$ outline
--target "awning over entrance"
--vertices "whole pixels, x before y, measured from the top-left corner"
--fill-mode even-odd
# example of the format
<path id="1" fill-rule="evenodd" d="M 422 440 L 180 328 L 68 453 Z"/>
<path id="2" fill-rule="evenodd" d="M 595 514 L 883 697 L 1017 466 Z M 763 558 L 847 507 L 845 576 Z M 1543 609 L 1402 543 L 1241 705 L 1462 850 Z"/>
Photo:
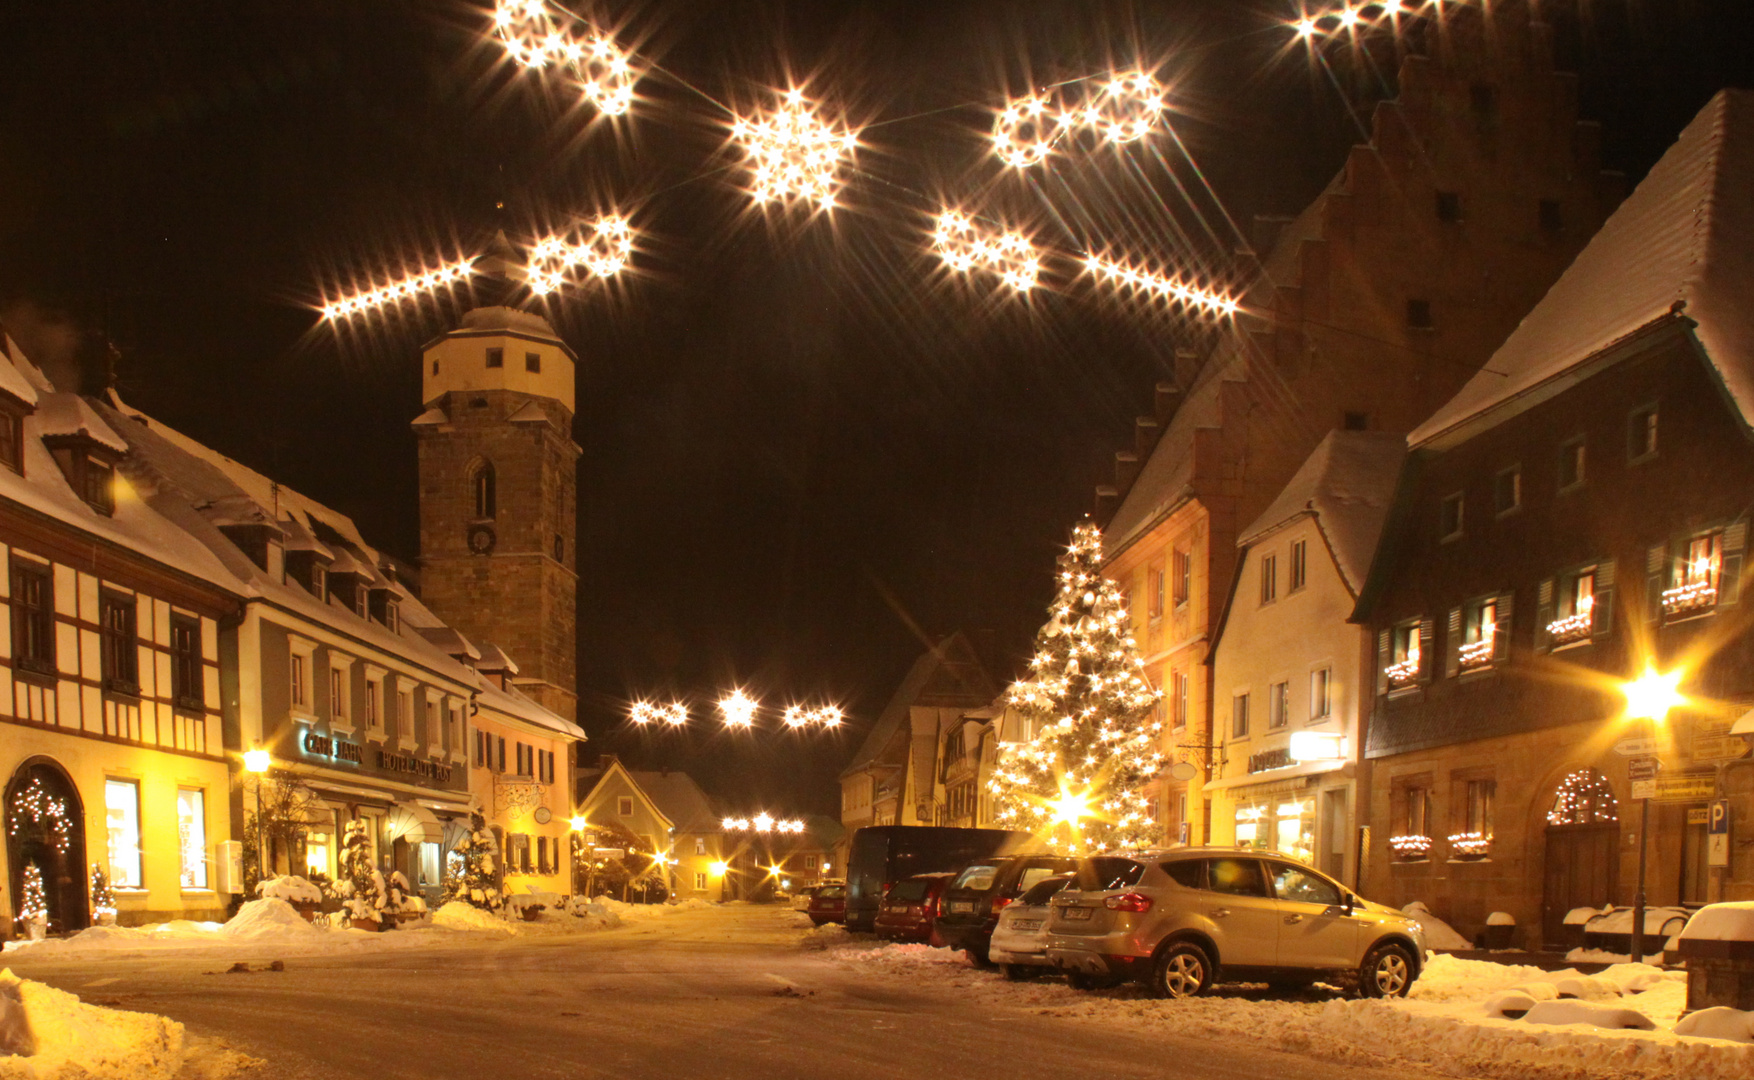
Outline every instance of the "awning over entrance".
<path id="1" fill-rule="evenodd" d="M 444 828 L 434 813 L 429 809 L 416 803 L 398 803 L 390 811 L 385 820 L 386 837 L 392 842 L 399 839 L 411 844 L 422 843 L 441 844 L 444 840 Z"/>

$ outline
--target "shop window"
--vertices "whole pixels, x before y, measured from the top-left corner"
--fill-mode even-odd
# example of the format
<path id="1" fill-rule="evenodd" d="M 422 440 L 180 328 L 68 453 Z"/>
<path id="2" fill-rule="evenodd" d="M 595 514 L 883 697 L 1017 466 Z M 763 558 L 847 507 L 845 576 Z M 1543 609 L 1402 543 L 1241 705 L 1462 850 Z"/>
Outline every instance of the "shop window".
<path id="1" fill-rule="evenodd" d="M 1520 466 L 1513 466 L 1497 473 L 1494 480 L 1494 504 L 1496 515 L 1503 516 L 1520 509 L 1521 504 L 1521 487 Z"/>
<path id="2" fill-rule="evenodd" d="M 100 601 L 100 614 L 102 629 L 101 669 L 105 689 L 117 693 L 134 695 L 139 693 L 138 668 L 138 638 L 136 630 L 136 602 L 134 598 L 104 593 Z"/>
<path id="3" fill-rule="evenodd" d="M 332 834 L 321 831 L 310 831 L 306 833 L 305 846 L 305 860 L 306 876 L 317 874 L 334 876 L 331 868 L 332 854 Z"/>
<path id="4" fill-rule="evenodd" d="M 1310 722 L 1318 722 L 1331 718 L 1332 676 L 1331 668 L 1324 667 L 1310 673 Z"/>
<path id="5" fill-rule="evenodd" d="M 1265 555 L 1260 560 L 1260 602 L 1264 605 L 1272 602 L 1276 599 L 1277 591 L 1277 562 L 1276 555 Z"/>
<path id="6" fill-rule="evenodd" d="M 105 785 L 106 814 L 111 882 L 117 888 L 144 889 L 142 859 L 139 783 L 131 780 L 107 779 Z"/>
<path id="7" fill-rule="evenodd" d="M 172 694 L 175 704 L 181 708 L 198 710 L 204 708 L 205 698 L 201 651 L 201 624 L 198 618 L 173 613 L 171 617 L 171 648 Z"/>
<path id="8" fill-rule="evenodd" d="M 183 889 L 208 889 L 207 843 L 204 792 L 199 789 L 180 788 L 177 795 L 178 833 L 180 857 L 180 882 Z"/>
<path id="9" fill-rule="evenodd" d="M 1233 712 L 1232 737 L 1240 739 L 1249 736 L 1249 694 L 1245 692 L 1233 696 Z"/>
<path id="10" fill-rule="evenodd" d="M 1464 494 L 1459 492 L 1443 498 L 1440 507 L 1440 520 L 1439 537 L 1442 542 L 1462 537 L 1464 526 Z"/>
<path id="11" fill-rule="evenodd" d="M 1282 681 L 1270 685 L 1268 699 L 1268 724 L 1270 729 L 1277 729 L 1286 726 L 1288 722 L 1289 705 L 1288 682 Z"/>
<path id="12" fill-rule="evenodd" d="M 52 580 L 48 568 L 13 558 L 11 575 L 13 658 L 15 666 L 22 670 L 53 676 L 56 670 Z"/>
<path id="13" fill-rule="evenodd" d="M 1559 490 L 1563 492 L 1581 486 L 1586 479 L 1587 467 L 1587 449 L 1585 441 L 1581 437 L 1565 443 L 1559 450 Z"/>
<path id="14" fill-rule="evenodd" d="M 1288 571 L 1288 592 L 1295 592 L 1305 587 L 1307 580 L 1307 558 L 1308 544 L 1306 540 L 1300 540 L 1291 544 Z"/>
<path id="15" fill-rule="evenodd" d="M 1653 404 L 1634 410 L 1628 418 L 1628 462 L 1637 463 L 1655 458 L 1658 447 L 1658 407 Z"/>

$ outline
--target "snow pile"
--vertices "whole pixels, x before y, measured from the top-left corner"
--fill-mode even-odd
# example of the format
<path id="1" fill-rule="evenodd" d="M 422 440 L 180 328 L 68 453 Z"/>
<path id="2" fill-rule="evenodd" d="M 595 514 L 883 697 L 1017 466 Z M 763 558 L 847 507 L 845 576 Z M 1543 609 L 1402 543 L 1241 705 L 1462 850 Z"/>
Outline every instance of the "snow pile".
<path id="1" fill-rule="evenodd" d="M 821 950 L 852 943 L 854 938 L 844 925 L 831 923 L 820 926 L 813 926 L 803 934 L 799 941 L 799 947 L 810 950 Z"/>
<path id="2" fill-rule="evenodd" d="M 1739 901 L 1707 905 L 1696 912 L 1678 936 L 1678 940 L 1754 941 L 1754 901 Z"/>
<path id="3" fill-rule="evenodd" d="M 1567 963 L 1598 963 L 1613 964 L 1628 963 L 1630 959 L 1630 954 L 1622 954 L 1600 949 L 1579 947 L 1571 950 L 1566 954 L 1565 959 Z"/>
<path id="4" fill-rule="evenodd" d="M 922 943 L 888 944 L 877 948 L 846 950 L 838 953 L 837 958 L 854 962 L 882 967 L 910 967 L 940 965 L 951 967 L 972 968 L 972 963 L 964 951 L 935 947 Z"/>
<path id="5" fill-rule="evenodd" d="M 1645 909 L 1644 930 L 1647 939 L 1668 937 L 1688 921 L 1689 913 L 1685 908 L 1652 906 Z M 1586 932 L 1594 934 L 1609 934 L 1630 936 L 1633 931 L 1634 910 L 1629 907 L 1617 908 L 1609 907 L 1586 922 Z"/>
<path id="6" fill-rule="evenodd" d="M 1509 913 L 1500 911 L 1494 911 L 1487 917 L 1487 925 L 1491 926 L 1506 925 L 1512 926 L 1516 925 L 1516 921 L 1513 915 Z"/>
<path id="7" fill-rule="evenodd" d="M 622 920 L 631 921 L 660 918 L 679 913 L 706 910 L 715 910 L 720 906 L 699 898 L 692 898 L 674 903 L 648 904 L 636 904 L 624 902 L 602 894 L 591 900 L 591 904 L 600 906 L 605 913 L 617 916 Z"/>
<path id="8" fill-rule="evenodd" d="M 0 1078 L 7 1080 L 56 1080 L 99 1077 L 121 1080 L 169 1080 L 183 1074 L 190 1061 L 192 1047 L 181 1024 L 156 1015 L 102 1008 L 85 1004 L 75 995 L 17 977 L 8 970 L 0 971 L 0 985 L 18 994 L 36 1042 L 36 1054 L 21 1058 L 0 1058 Z M 249 1059 L 227 1054 L 223 1060 L 203 1062 L 203 1074 L 210 1078 L 229 1076 L 247 1064 Z"/>
<path id="9" fill-rule="evenodd" d="M 513 935 L 519 931 L 517 927 L 492 913 L 461 900 L 454 900 L 443 905 L 432 915 L 431 926 L 454 931 L 494 932 Z"/>
<path id="10" fill-rule="evenodd" d="M 1754 1013 L 1726 1007 L 1712 1007 L 1688 1014 L 1673 1028 L 1677 1035 L 1730 1040 L 1745 1043 L 1754 1043 Z"/>
<path id="11" fill-rule="evenodd" d="M 326 934 L 306 921 L 286 900 L 274 897 L 247 902 L 242 905 L 237 915 L 218 929 L 218 934 L 231 938 L 239 938 L 257 941 L 270 940 L 307 940 Z"/>
<path id="12" fill-rule="evenodd" d="M 693 897 L 668 905 L 673 911 L 690 911 L 711 909 L 714 905 L 705 899 L 697 897 Z"/>
<path id="13" fill-rule="evenodd" d="M 1555 1000 L 1535 1003 L 1523 1018 L 1526 1023 L 1552 1025 L 1584 1025 L 1616 1030 L 1623 1029 L 1654 1030 L 1657 1025 L 1637 1010 L 1583 1000 Z"/>
<path id="14" fill-rule="evenodd" d="M 1404 913 L 1417 918 L 1424 930 L 1427 948 L 1431 950 L 1467 950 L 1472 948 L 1472 943 L 1458 933 L 1444 921 L 1435 916 L 1423 902 L 1414 901 L 1402 909 Z"/>
<path id="15" fill-rule="evenodd" d="M 321 890 L 305 878 L 295 875 L 285 875 L 266 879 L 258 885 L 258 895 L 262 898 L 276 898 L 295 903 L 301 902 L 313 904 L 320 904 L 323 898 Z"/>

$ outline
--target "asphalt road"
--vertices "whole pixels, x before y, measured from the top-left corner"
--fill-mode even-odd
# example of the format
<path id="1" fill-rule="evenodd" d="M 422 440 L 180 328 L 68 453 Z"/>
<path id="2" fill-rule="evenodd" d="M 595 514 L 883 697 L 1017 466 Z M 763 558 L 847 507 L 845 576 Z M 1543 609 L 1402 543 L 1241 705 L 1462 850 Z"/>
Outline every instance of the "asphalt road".
<path id="1" fill-rule="evenodd" d="M 1416 1073 L 1330 1064 L 1239 1044 L 1120 1033 L 1027 1009 L 961 1000 L 953 987 L 839 963 L 797 947 L 796 917 L 772 908 L 700 911 L 590 935 L 511 939 L 506 943 L 286 959 L 284 973 L 218 974 L 232 959 L 155 954 L 136 958 L 48 962 L 8 955 L 13 971 L 111 1006 L 165 1014 L 267 1062 L 250 1076 L 305 1080 L 684 1078 L 708 1080 L 846 1080 L 945 1077 L 960 1080 L 1023 1080 L 1112 1078 L 1410 1080 Z"/>

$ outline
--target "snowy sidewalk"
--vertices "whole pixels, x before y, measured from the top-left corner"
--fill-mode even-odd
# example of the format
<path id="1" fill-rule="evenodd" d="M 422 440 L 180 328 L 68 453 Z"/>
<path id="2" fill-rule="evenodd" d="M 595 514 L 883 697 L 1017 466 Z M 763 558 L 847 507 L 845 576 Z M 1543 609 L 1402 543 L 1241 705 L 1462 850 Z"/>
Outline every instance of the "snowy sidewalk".
<path id="1" fill-rule="evenodd" d="M 1754 1046 L 1678 1035 L 1672 1030 L 1685 1004 L 1685 976 L 1646 965 L 1616 965 L 1596 976 L 1435 955 L 1405 1001 L 1357 1000 L 1321 988 L 1285 999 L 1257 987 L 1221 986 L 1206 997 L 1166 1002 L 1145 997 L 1137 986 L 1084 994 L 1051 976 L 1028 982 L 1009 982 L 995 972 L 975 969 L 960 953 L 918 945 L 883 945 L 837 928 L 800 931 L 800 946 L 826 948 L 830 960 L 870 970 L 874 976 L 943 980 L 964 993 L 971 1004 L 1018 1006 L 1097 1025 L 1222 1041 L 1241 1040 L 1334 1062 L 1378 1066 L 1406 1064 L 1454 1075 L 1523 1080 L 1745 1080 L 1754 1074 Z M 1614 1022 L 1616 1009 L 1647 1018 L 1653 1030 L 1613 1030 L 1576 1021 Z M 1540 1006 L 1525 1019 L 1508 1019 L 1489 1010 L 1504 994 L 1519 990 L 1527 1001 L 1510 999 L 1509 1006 Z M 1559 993 L 1578 993 L 1581 999 L 1559 999 Z"/>

